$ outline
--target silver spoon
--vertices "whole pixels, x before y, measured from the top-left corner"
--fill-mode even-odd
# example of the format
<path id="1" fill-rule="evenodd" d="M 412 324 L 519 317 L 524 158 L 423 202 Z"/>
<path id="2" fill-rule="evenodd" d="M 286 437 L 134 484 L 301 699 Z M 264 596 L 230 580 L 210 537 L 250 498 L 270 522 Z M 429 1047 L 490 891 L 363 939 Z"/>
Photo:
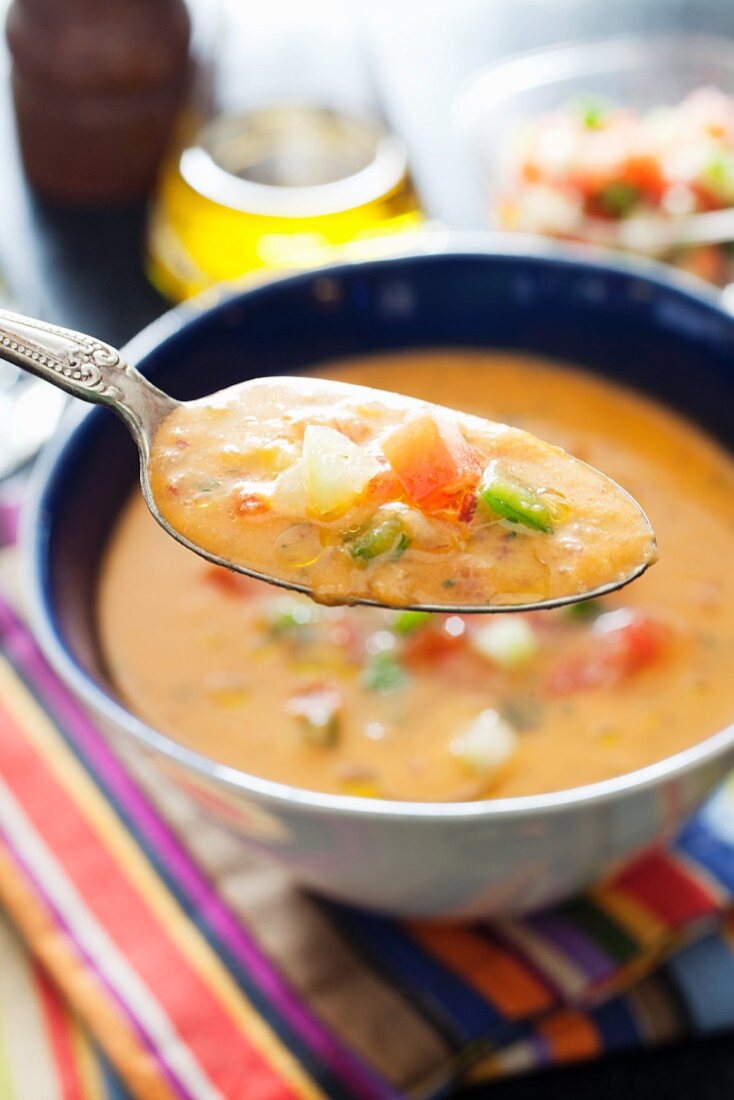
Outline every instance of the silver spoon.
<path id="1" fill-rule="evenodd" d="M 161 423 L 181 403 L 153 385 L 131 365 L 125 361 L 116 349 L 94 337 L 0 309 L 0 358 L 47 381 L 71 395 L 92 403 L 107 406 L 122 419 L 134 438 L 140 457 L 140 478 L 143 495 L 150 512 L 169 535 L 210 562 L 279 586 L 309 594 L 308 586 L 269 576 L 223 559 L 187 539 L 163 518 L 154 500 L 149 479 L 149 463 L 151 444 Z M 448 613 L 530 611 L 560 606 L 605 595 L 631 582 L 643 573 L 650 562 L 642 563 L 628 576 L 592 590 L 546 600 L 508 606 L 477 606 L 412 604 L 409 609 Z M 376 600 L 361 599 L 355 602 L 381 606 Z"/>

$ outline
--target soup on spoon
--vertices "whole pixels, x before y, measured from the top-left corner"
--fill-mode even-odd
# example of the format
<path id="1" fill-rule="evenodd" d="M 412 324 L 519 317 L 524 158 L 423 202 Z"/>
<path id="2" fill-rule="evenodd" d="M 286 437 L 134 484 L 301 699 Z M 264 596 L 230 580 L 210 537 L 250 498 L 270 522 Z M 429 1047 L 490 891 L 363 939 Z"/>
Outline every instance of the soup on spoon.
<path id="1" fill-rule="evenodd" d="M 656 558 L 655 535 L 641 507 L 613 481 L 565 452 L 521 430 L 411 398 L 336 381 L 303 377 L 255 379 L 194 402 L 181 403 L 151 384 L 112 347 L 93 337 L 0 309 L 0 357 L 86 401 L 105 405 L 121 417 L 139 447 L 142 491 L 149 509 L 170 535 L 215 563 L 306 593 L 322 603 L 367 603 L 421 610 L 485 611 L 537 609 L 604 594 L 638 577 Z"/>
<path id="2" fill-rule="evenodd" d="M 173 409 L 154 434 L 147 471 L 153 500 L 164 521 L 185 540 L 225 563 L 305 591 L 322 604 L 374 602 L 385 606 L 490 610 L 562 603 L 611 590 L 635 578 L 657 559 L 656 542 L 649 520 L 636 501 L 611 479 L 560 449 L 520 429 L 382 391 L 331 381 L 293 376 L 255 380 Z"/>

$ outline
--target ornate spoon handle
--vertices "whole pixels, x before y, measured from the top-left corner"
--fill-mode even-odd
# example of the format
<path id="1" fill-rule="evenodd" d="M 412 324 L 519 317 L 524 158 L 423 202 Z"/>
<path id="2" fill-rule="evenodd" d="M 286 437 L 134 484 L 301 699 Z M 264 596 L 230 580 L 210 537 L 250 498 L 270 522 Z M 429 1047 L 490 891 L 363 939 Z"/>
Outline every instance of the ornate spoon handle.
<path id="1" fill-rule="evenodd" d="M 85 401 L 107 405 L 120 415 L 134 431 L 140 443 L 175 404 L 174 400 L 153 386 L 111 346 L 92 336 L 0 309 L 0 357 Z"/>

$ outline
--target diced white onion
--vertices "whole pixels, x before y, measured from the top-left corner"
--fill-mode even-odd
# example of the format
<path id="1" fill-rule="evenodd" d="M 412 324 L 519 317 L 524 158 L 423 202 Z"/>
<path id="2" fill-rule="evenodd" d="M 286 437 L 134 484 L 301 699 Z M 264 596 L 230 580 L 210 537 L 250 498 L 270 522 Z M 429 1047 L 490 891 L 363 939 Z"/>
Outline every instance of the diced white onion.
<path id="1" fill-rule="evenodd" d="M 517 736 L 512 726 L 503 719 L 498 712 L 492 709 L 488 709 L 481 712 L 470 724 L 461 735 L 451 743 L 451 752 L 471 771 L 487 778 L 500 770 L 509 760 L 516 750 Z"/>
<path id="2" fill-rule="evenodd" d="M 271 509 L 277 514 L 294 518 L 305 518 L 307 510 L 306 490 L 304 478 L 303 461 L 298 461 L 276 479 L 270 499 Z"/>
<path id="3" fill-rule="evenodd" d="M 354 443 L 346 436 L 332 428 L 321 425 L 308 425 L 305 430 L 303 449 L 303 472 L 308 507 L 315 514 L 323 516 L 346 510 L 363 492 L 368 482 L 380 472 L 380 464 L 368 451 Z"/>
<path id="4" fill-rule="evenodd" d="M 536 633 L 528 622 L 516 616 L 499 619 L 469 634 L 471 646 L 477 653 L 495 665 L 507 671 L 514 671 L 524 668 L 533 661 L 540 649 Z"/>

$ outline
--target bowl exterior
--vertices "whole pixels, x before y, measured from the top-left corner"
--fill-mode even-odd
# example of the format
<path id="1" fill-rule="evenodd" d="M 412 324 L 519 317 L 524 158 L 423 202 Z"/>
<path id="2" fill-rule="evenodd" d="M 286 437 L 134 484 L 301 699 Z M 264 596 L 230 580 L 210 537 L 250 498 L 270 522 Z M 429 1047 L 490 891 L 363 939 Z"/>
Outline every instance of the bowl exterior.
<path id="1" fill-rule="evenodd" d="M 167 811 L 175 816 L 179 828 L 194 835 L 201 818 L 239 840 L 251 855 L 277 862 L 304 886 L 338 901 L 401 917 L 453 919 L 511 916 L 543 908 L 582 890 L 635 853 L 668 841 L 734 763 L 734 736 L 726 751 L 680 774 L 610 798 L 573 804 L 548 813 L 516 813 L 458 818 L 357 815 L 334 808 L 324 812 L 209 780 L 194 770 L 131 740 L 101 709 L 96 713 L 100 726 L 152 791 L 166 791 Z"/>

